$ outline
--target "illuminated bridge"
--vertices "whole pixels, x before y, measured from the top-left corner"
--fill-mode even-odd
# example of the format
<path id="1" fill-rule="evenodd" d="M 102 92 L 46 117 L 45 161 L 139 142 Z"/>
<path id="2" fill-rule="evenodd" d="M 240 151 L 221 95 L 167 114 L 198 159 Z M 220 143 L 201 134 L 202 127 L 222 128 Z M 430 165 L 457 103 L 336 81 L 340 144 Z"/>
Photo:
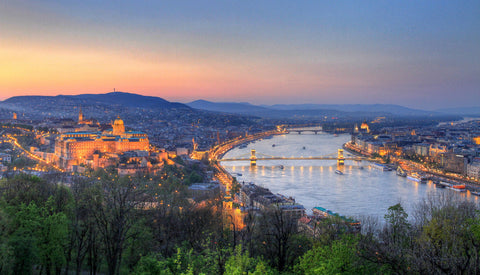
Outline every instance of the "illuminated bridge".
<path id="1" fill-rule="evenodd" d="M 296 157 L 286 157 L 272 156 L 261 154 L 256 155 L 256 150 L 252 148 L 250 156 L 246 155 L 242 155 L 236 158 L 231 158 L 221 159 L 217 160 L 221 162 L 232 161 L 250 161 L 251 166 L 255 166 L 257 161 L 262 160 L 336 160 L 338 165 L 343 165 L 345 160 L 352 160 L 357 161 L 368 160 L 364 157 L 353 156 L 349 156 L 345 157 L 343 153 L 343 149 L 338 149 L 337 153 L 321 156 Z"/>
<path id="2" fill-rule="evenodd" d="M 297 133 L 299 134 L 307 132 L 311 132 L 315 134 L 319 134 L 318 133 L 323 131 L 322 127 L 309 127 L 307 128 L 289 128 L 286 130 L 290 133 Z"/>

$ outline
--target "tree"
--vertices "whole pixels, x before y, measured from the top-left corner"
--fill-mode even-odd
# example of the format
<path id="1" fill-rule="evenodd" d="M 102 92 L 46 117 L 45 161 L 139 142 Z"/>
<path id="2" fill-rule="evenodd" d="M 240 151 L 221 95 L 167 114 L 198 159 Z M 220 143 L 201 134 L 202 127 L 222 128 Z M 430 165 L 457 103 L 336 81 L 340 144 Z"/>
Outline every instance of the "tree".
<path id="1" fill-rule="evenodd" d="M 137 209 L 143 209 L 144 194 L 140 184 L 136 184 L 129 178 L 125 177 L 109 176 L 107 175 L 94 186 L 92 201 L 94 210 L 93 215 L 100 236 L 102 240 L 108 267 L 108 274 L 118 274 L 122 259 L 122 256 L 128 240 L 132 237 L 132 228 L 136 221 Z"/>
<path id="2" fill-rule="evenodd" d="M 414 234 L 407 219 L 408 215 L 399 203 L 388 208 L 388 213 L 384 216 L 386 223 L 383 228 L 377 235 L 378 238 L 375 237 L 376 232 L 370 232 L 362 236 L 359 243 L 359 247 L 362 257 L 367 260 L 376 264 L 382 268 L 382 272 L 390 273 L 395 272 L 406 274 L 412 271 L 413 259 Z"/>
<path id="3" fill-rule="evenodd" d="M 42 224 L 41 219 L 41 210 L 37 207 L 35 203 L 30 203 L 29 205 L 21 204 L 18 211 L 15 216 L 14 223 L 15 230 L 10 238 L 10 244 L 13 248 L 15 260 L 14 265 L 14 274 L 31 274 L 33 266 L 38 261 L 39 251 L 38 244 L 39 242 L 37 233 Z"/>
<path id="4" fill-rule="evenodd" d="M 40 227 L 38 241 L 39 254 L 40 260 L 45 269 L 47 274 L 52 274 L 54 270 L 56 274 L 59 274 L 61 269 L 65 264 L 66 261 L 64 251 L 67 242 L 68 230 L 68 220 L 66 215 L 61 212 L 57 213 L 53 212 L 53 208 L 48 209 L 44 208 L 43 213 L 42 226 Z"/>
<path id="5" fill-rule="evenodd" d="M 372 274 L 377 273 L 376 266 L 363 260 L 358 253 L 358 248 L 359 236 L 349 234 L 345 234 L 341 239 L 335 240 L 330 244 L 323 245 L 319 243 L 312 249 L 307 252 L 301 257 L 299 262 L 295 267 L 295 272 L 299 274 Z"/>
<path id="6" fill-rule="evenodd" d="M 225 274 L 237 275 L 248 274 L 273 274 L 272 270 L 262 261 L 258 259 L 250 257 L 248 251 L 242 252 L 242 247 L 240 245 L 236 247 L 233 255 L 229 257 L 225 265 Z"/>
<path id="7" fill-rule="evenodd" d="M 252 255 L 261 255 L 280 271 L 284 271 L 294 260 L 299 255 L 293 255 L 289 253 L 289 250 L 294 248 L 292 246 L 294 245 L 292 241 L 297 229 L 297 220 L 291 217 L 281 210 L 280 206 L 273 206 L 273 207 L 263 212 L 262 217 L 256 230 L 256 235 L 254 238 L 254 244 L 252 252 L 251 250 Z"/>
<path id="8" fill-rule="evenodd" d="M 403 208 L 399 202 L 398 204 L 388 207 L 388 213 L 384 216 L 387 223 L 386 227 L 384 229 L 384 241 L 387 241 L 395 245 L 400 247 L 404 247 L 409 245 L 408 240 L 409 230 L 411 227 L 407 219 L 408 215 Z"/>
<path id="9" fill-rule="evenodd" d="M 13 274 L 14 260 L 15 260 L 13 247 L 10 245 L 9 241 L 11 224 L 11 220 L 9 216 L 4 212 L 2 208 L 0 208 L 0 274 Z"/>
<path id="10" fill-rule="evenodd" d="M 439 208 L 433 209 L 430 213 L 430 218 L 422 225 L 418 240 L 417 256 L 423 260 L 424 264 L 422 267 L 426 272 L 456 274 L 476 273 L 480 267 L 479 257 L 480 249 L 480 244 L 475 234 L 475 226 L 472 227 L 472 221 L 478 219 L 475 207 L 472 203 L 466 202 L 451 202 Z"/>

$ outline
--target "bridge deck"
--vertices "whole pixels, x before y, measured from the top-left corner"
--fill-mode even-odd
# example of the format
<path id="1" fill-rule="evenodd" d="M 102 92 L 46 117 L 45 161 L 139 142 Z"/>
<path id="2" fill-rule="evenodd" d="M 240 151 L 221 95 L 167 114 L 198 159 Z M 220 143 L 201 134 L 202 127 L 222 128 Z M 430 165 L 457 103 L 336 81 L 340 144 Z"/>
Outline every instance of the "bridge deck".
<path id="1" fill-rule="evenodd" d="M 340 158 L 336 157 L 260 157 L 255 159 L 258 161 L 261 160 L 337 160 Z M 233 158 L 229 159 L 220 159 L 217 161 L 249 161 L 252 159 L 248 158 Z M 349 160 L 366 160 L 366 158 L 356 157 L 345 157 L 340 159 Z"/>

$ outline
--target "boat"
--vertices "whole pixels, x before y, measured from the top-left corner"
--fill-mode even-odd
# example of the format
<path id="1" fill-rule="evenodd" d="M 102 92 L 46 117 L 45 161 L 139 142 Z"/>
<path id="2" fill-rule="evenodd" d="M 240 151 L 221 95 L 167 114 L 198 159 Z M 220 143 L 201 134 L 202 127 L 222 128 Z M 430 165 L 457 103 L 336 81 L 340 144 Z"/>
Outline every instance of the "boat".
<path id="1" fill-rule="evenodd" d="M 419 182 L 424 183 L 428 182 L 427 181 L 427 178 L 417 173 L 413 173 L 409 175 L 407 175 L 407 177 L 408 179 Z"/>
<path id="2" fill-rule="evenodd" d="M 284 168 L 284 166 L 283 165 L 279 165 L 278 167 L 283 170 Z"/>
<path id="3" fill-rule="evenodd" d="M 273 144 L 272 143 L 272 147 L 275 147 L 277 145 Z"/>
<path id="4" fill-rule="evenodd" d="M 343 172 L 337 169 L 335 172 L 336 174 L 343 175 Z"/>
<path id="5" fill-rule="evenodd" d="M 463 185 L 452 185 L 446 188 L 452 190 L 459 192 L 466 192 L 466 186 L 462 184 Z"/>
<path id="6" fill-rule="evenodd" d="M 370 166 L 373 168 L 383 171 L 388 171 L 388 167 L 382 164 L 376 163 L 372 163 Z"/>
<path id="7" fill-rule="evenodd" d="M 451 187 L 453 185 L 449 183 L 444 181 L 439 181 L 438 186 L 441 186 L 441 188 Z"/>
<path id="8" fill-rule="evenodd" d="M 307 148 L 304 146 L 303 149 L 304 150 Z"/>
<path id="9" fill-rule="evenodd" d="M 396 173 L 398 176 L 405 177 L 407 176 L 407 173 L 399 166 L 396 171 Z"/>
<path id="10" fill-rule="evenodd" d="M 480 196 L 480 192 L 478 191 L 471 191 L 471 194 L 478 196 Z"/>

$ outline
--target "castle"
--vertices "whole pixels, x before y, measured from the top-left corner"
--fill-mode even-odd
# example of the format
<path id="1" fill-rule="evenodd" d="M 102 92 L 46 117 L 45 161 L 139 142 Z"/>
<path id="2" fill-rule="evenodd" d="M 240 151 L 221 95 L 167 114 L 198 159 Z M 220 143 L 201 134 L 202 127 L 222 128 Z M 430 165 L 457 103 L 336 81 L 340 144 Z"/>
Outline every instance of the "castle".
<path id="1" fill-rule="evenodd" d="M 93 167 L 91 168 L 105 167 L 108 162 L 101 162 L 99 158 L 102 155 L 115 155 L 130 151 L 149 151 L 149 141 L 146 133 L 135 131 L 125 131 L 124 121 L 117 117 L 112 126 L 112 131 L 89 131 L 67 132 L 62 134 L 56 139 L 55 146 L 55 154 L 58 160 L 59 166 L 67 170 L 72 170 L 75 165 L 83 165 Z M 80 109 L 78 123 L 82 125 L 85 121 Z"/>

